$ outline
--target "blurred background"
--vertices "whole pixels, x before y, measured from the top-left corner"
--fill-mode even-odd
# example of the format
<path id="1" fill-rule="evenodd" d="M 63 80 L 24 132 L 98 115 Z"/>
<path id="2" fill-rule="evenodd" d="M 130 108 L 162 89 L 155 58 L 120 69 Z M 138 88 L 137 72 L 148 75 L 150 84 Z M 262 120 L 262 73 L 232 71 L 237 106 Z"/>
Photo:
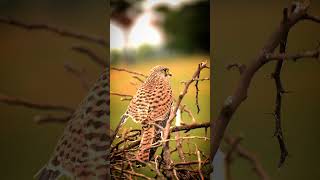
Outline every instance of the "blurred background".
<path id="1" fill-rule="evenodd" d="M 164 65 L 168 67 L 173 75 L 171 79 L 171 85 L 176 99 L 185 86 L 180 81 L 190 80 L 197 68 L 199 63 L 206 61 L 210 67 L 210 1 L 206 0 L 178 0 L 174 1 L 166 0 L 156 1 L 152 0 L 130 1 L 123 1 L 113 0 L 111 4 L 110 35 L 110 59 L 112 67 L 124 68 L 142 73 L 148 75 L 150 69 L 157 65 Z M 183 100 L 182 104 L 186 104 L 193 114 L 198 123 L 210 121 L 210 81 L 199 82 L 199 102 L 201 110 L 198 115 L 195 103 L 195 90 L 194 85 L 190 86 L 188 93 Z M 126 72 L 122 72 L 111 70 L 111 92 L 134 95 L 140 83 Z M 126 111 L 129 101 L 121 101 L 119 96 L 111 96 L 111 128 L 114 129 L 119 123 L 121 115 Z M 209 141 L 195 140 L 199 147 L 205 154 L 209 155 Z M 135 123 L 129 119 L 123 128 L 141 128 L 139 124 Z M 190 134 L 205 136 L 204 129 L 190 131 Z M 210 77 L 209 70 L 206 69 L 202 71 L 200 78 Z M 190 124 L 191 120 L 186 113 L 183 113 L 184 122 Z M 175 147 L 173 142 L 171 148 Z"/>
<path id="2" fill-rule="evenodd" d="M 82 87 L 78 80 L 64 69 L 64 64 L 68 63 L 79 69 L 84 68 L 91 84 L 97 78 L 102 71 L 100 67 L 93 63 L 85 56 L 79 53 L 72 51 L 71 47 L 80 45 L 91 49 L 102 57 L 106 56 L 106 48 L 82 41 L 58 36 L 49 32 L 41 31 L 29 31 L 4 24 L 0 24 L 0 83 L 0 93 L 6 95 L 20 97 L 34 102 L 58 104 L 69 106 L 75 108 L 80 102 L 87 92 Z M 64 128 L 64 124 L 58 124 L 54 123 L 39 125 L 33 121 L 34 115 L 45 115 L 49 114 L 54 115 L 63 116 L 62 112 L 50 111 L 42 111 L 21 107 L 11 106 L 0 104 L 0 118 L 1 122 L 0 131 L 0 160 L 2 163 L 0 165 L 1 172 L 0 179 L 12 180 L 17 179 L 32 179 L 35 174 L 48 160 Z M 49 24 L 76 32 L 89 34 L 102 37 L 107 40 L 109 38 L 106 1 L 101 0 L 93 1 L 80 0 L 76 1 L 66 0 L 32 0 L 28 1 L 20 0 L 0 0 L 0 15 L 5 17 L 9 16 L 20 20 L 26 23 L 44 23 Z"/>
<path id="3" fill-rule="evenodd" d="M 282 168 L 277 168 L 280 155 L 278 142 L 274 136 L 274 120 L 273 116 L 265 113 L 272 113 L 275 105 L 275 89 L 274 80 L 268 77 L 274 71 L 275 63 L 266 64 L 255 76 L 250 87 L 248 97 L 236 112 L 228 128 L 228 133 L 235 135 L 243 135 L 244 139 L 241 143 L 245 147 L 256 154 L 272 179 L 279 180 L 320 179 L 319 162 L 317 155 L 320 150 L 319 135 L 319 94 L 320 88 L 319 84 L 320 66 L 318 61 L 305 59 L 297 62 L 285 62 L 282 72 L 282 77 L 284 88 L 292 93 L 283 95 L 282 122 L 285 140 L 289 151 L 289 156 Z M 211 51 L 213 58 L 214 76 L 213 87 L 212 117 L 217 117 L 225 99 L 232 93 L 239 79 L 239 73 L 235 71 L 226 71 L 226 65 L 236 62 L 246 64 L 255 58 L 271 33 L 279 24 L 282 18 L 282 9 L 289 6 L 291 1 L 269 1 L 230 0 L 226 1 L 214 1 L 211 19 L 211 46 Z M 288 54 L 316 48 L 320 39 L 320 25 L 310 22 L 299 22 L 289 34 L 287 46 Z M 245 160 L 238 158 L 233 162 L 232 172 L 234 179 L 258 179 L 252 171 L 250 164 Z M 320 16 L 320 1 L 311 1 L 310 14 Z"/>

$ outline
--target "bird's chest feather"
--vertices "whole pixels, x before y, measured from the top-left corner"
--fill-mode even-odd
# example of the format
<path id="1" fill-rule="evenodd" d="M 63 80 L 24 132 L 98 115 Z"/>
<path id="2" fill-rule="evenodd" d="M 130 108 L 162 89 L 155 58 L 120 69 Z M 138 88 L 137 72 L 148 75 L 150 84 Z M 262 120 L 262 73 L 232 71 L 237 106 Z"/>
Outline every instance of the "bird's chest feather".
<path id="1" fill-rule="evenodd" d="M 171 106 L 172 102 L 172 91 L 169 82 L 160 80 L 156 83 L 147 83 L 140 87 L 136 95 L 131 102 L 129 108 L 129 112 L 133 119 L 139 122 L 147 121 L 151 120 L 152 121 L 165 115 L 166 115 Z"/>

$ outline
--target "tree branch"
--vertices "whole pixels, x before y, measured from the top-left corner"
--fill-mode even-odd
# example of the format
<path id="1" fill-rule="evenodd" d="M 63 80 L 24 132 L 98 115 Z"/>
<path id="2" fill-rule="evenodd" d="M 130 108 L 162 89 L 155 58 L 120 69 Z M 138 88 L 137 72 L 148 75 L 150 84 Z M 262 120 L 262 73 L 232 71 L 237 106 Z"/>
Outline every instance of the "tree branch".
<path id="1" fill-rule="evenodd" d="M 57 27 L 51 25 L 40 23 L 42 24 L 29 24 L 22 21 L 18 20 L 8 17 L 4 17 L 0 16 L 0 23 L 6 24 L 22 28 L 28 30 L 42 30 L 50 32 L 52 32 L 61 36 L 68 37 L 72 38 L 89 42 L 95 43 L 104 47 L 107 47 L 108 45 L 107 41 L 104 39 L 100 37 L 96 37 L 76 32 L 68 31 L 70 30 L 61 29 Z"/>
<path id="2" fill-rule="evenodd" d="M 63 111 L 71 113 L 73 113 L 75 109 L 61 105 L 48 104 L 44 104 L 33 102 L 23 99 L 15 97 L 5 96 L 7 95 L 0 94 L 0 103 L 4 103 L 8 105 L 22 106 L 24 107 L 36 109 L 45 110 L 52 110 Z"/>
<path id="3" fill-rule="evenodd" d="M 196 78 L 198 78 L 199 75 L 202 69 L 209 68 L 206 64 L 206 62 L 201 62 L 203 63 L 200 63 L 197 69 L 194 73 L 191 79 L 185 83 L 185 87 L 183 91 L 180 94 L 177 101 L 176 100 L 176 104 L 172 112 L 172 114 L 168 120 L 164 129 L 163 135 L 163 139 L 165 140 L 169 139 L 170 135 L 170 127 L 172 122 L 176 115 L 177 111 L 179 108 L 182 100 L 187 93 L 188 89 L 192 82 L 194 82 Z M 171 164 L 172 161 L 170 155 L 169 141 L 168 141 L 163 144 L 163 149 L 162 149 L 165 166 L 164 168 L 167 169 L 171 169 L 172 163 Z M 173 172 L 168 170 L 166 174 L 168 178 L 173 178 L 174 176 Z"/>
<path id="4" fill-rule="evenodd" d="M 232 96 L 228 97 L 220 111 L 219 115 L 217 119 L 213 121 L 211 128 L 212 137 L 211 140 L 212 147 L 211 148 L 211 154 L 210 158 L 213 159 L 219 147 L 226 128 L 228 125 L 233 115 L 242 102 L 247 98 L 248 90 L 252 79 L 256 72 L 265 64 L 270 61 L 266 58 L 266 54 L 274 53 L 273 52 L 294 25 L 305 18 L 306 13 L 309 6 L 308 2 L 304 3 L 298 3 L 295 9 L 287 18 L 286 23 L 280 23 L 279 27 L 273 32 L 259 54 L 247 67 L 241 75 L 240 79 L 236 88 Z"/>
<path id="5" fill-rule="evenodd" d="M 107 67 L 107 60 L 100 57 L 94 52 L 88 48 L 81 46 L 75 46 L 71 48 L 73 49 L 71 50 L 73 50 L 80 53 L 87 55 L 92 61 L 102 67 Z"/>
<path id="6" fill-rule="evenodd" d="M 133 71 L 123 68 L 121 68 L 111 67 L 111 70 L 122 71 L 136 75 L 138 75 L 146 78 L 148 76 L 142 73 Z"/>
<path id="7" fill-rule="evenodd" d="M 279 169 L 284 162 L 288 154 L 288 152 L 284 140 L 281 123 L 281 116 L 282 96 L 284 92 L 284 91 L 281 79 L 281 71 L 283 63 L 283 61 L 278 61 L 275 68 L 274 72 L 272 76 L 274 79 L 276 87 L 276 93 L 275 108 L 274 112 L 275 122 L 275 132 L 274 136 L 276 136 L 277 137 L 281 152 L 279 161 L 278 165 Z M 287 39 L 289 31 L 289 29 L 286 34 L 281 38 L 279 52 L 285 54 L 286 50 Z M 283 18 L 282 23 L 286 25 L 288 18 L 288 12 L 287 8 L 284 8 L 283 13 Z M 294 11 L 294 9 L 291 10 Z"/>
<path id="8" fill-rule="evenodd" d="M 234 138 L 230 136 L 226 136 L 224 139 L 226 143 L 232 146 L 232 152 L 237 152 L 238 155 L 243 158 L 247 160 L 252 164 L 254 172 L 259 176 L 261 180 L 268 180 L 270 179 L 268 175 L 261 164 L 257 157 L 251 152 L 246 149 L 239 144 L 241 139 L 237 138 Z"/>
<path id="9" fill-rule="evenodd" d="M 274 53 L 266 54 L 266 59 L 270 61 L 275 60 L 279 61 L 290 60 L 296 61 L 300 59 L 307 58 L 311 58 L 320 60 L 319 59 L 320 50 L 318 47 L 318 49 L 306 51 L 294 54 L 290 54 L 280 53 L 278 54 Z"/>
<path id="10" fill-rule="evenodd" d="M 64 66 L 65 70 L 70 73 L 78 79 L 79 79 L 80 82 L 82 86 L 85 90 L 89 90 L 90 86 L 90 84 L 88 78 L 85 73 L 85 70 L 84 69 L 80 69 L 80 70 L 76 68 L 71 64 L 69 63 L 65 63 Z"/>

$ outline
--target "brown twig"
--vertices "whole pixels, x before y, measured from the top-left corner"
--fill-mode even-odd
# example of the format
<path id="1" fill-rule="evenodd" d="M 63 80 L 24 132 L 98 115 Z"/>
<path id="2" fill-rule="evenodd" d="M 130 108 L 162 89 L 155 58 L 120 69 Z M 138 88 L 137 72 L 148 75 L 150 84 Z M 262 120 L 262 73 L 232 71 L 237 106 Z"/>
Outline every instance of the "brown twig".
<path id="1" fill-rule="evenodd" d="M 178 154 L 181 160 L 184 162 L 186 161 L 186 159 L 184 155 L 182 143 L 182 139 L 181 141 L 179 132 L 175 132 L 176 143 L 176 147 L 178 152 Z M 182 116 L 182 111 L 178 110 L 177 112 L 179 116 L 176 117 L 176 126 L 181 126 Z"/>
<path id="2" fill-rule="evenodd" d="M 133 78 L 138 80 L 139 82 L 144 83 L 144 79 L 143 81 L 140 77 L 136 76 L 132 76 Z"/>
<path id="3" fill-rule="evenodd" d="M 70 73 L 78 79 L 79 79 L 80 82 L 82 86 L 85 90 L 89 90 L 90 86 L 90 85 L 87 75 L 86 76 L 85 71 L 84 69 L 80 69 L 80 70 L 76 68 L 71 64 L 69 63 L 65 63 L 64 66 L 65 70 Z"/>
<path id="4" fill-rule="evenodd" d="M 238 84 L 232 96 L 229 96 L 226 100 L 221 110 L 217 119 L 213 121 L 211 129 L 212 136 L 211 156 L 212 161 L 219 147 L 226 128 L 230 121 L 233 115 L 242 102 L 247 98 L 248 90 L 252 79 L 256 72 L 265 64 L 271 60 L 266 59 L 266 54 L 273 53 L 276 48 L 280 44 L 284 37 L 294 25 L 304 19 L 305 14 L 306 15 L 309 4 L 307 1 L 305 4 L 299 3 L 299 8 L 295 9 L 287 18 L 286 23 L 280 23 L 279 27 L 274 31 L 263 48 L 258 56 L 251 63 L 242 74 Z"/>
<path id="5" fill-rule="evenodd" d="M 65 117 L 60 117 L 49 115 L 41 116 L 43 115 L 38 115 L 34 117 L 34 121 L 38 124 L 53 123 L 65 123 L 70 120 L 71 116 L 72 115 L 63 116 Z"/>
<path id="6" fill-rule="evenodd" d="M 254 171 L 258 176 L 262 180 L 268 180 L 270 179 L 268 175 L 258 159 L 254 154 L 243 147 L 239 144 L 241 139 L 242 138 L 234 138 L 230 136 L 226 136 L 224 139 L 226 143 L 232 146 L 231 150 L 229 151 L 231 157 L 231 153 L 234 152 L 235 152 L 241 157 L 249 161 L 252 165 Z M 232 152 L 230 152 L 231 151 L 232 149 Z M 230 170 L 229 171 L 230 173 Z M 231 177 L 231 174 L 230 175 Z"/>
<path id="7" fill-rule="evenodd" d="M 122 71 L 132 74 L 141 76 L 146 78 L 148 76 L 144 74 L 139 72 L 133 71 L 123 68 L 121 68 L 111 67 L 111 70 Z"/>
<path id="8" fill-rule="evenodd" d="M 30 101 L 20 98 L 7 96 L 7 95 L 0 94 L 0 102 L 9 105 L 21 106 L 29 108 L 44 110 L 52 110 L 63 111 L 71 113 L 75 110 L 74 109 L 66 106 L 61 105 L 47 104 L 38 103 Z"/>
<path id="9" fill-rule="evenodd" d="M 225 170 L 226 180 L 232 180 L 231 171 L 232 157 L 232 156 L 238 145 L 241 142 L 242 138 L 240 137 L 236 137 L 230 144 L 231 147 L 227 152 L 224 159 Z"/>
<path id="10" fill-rule="evenodd" d="M 196 151 L 198 162 L 198 170 L 201 180 L 204 180 L 204 177 L 202 171 L 202 165 L 201 161 L 202 163 L 201 158 L 200 151 L 196 145 Z"/>
<path id="11" fill-rule="evenodd" d="M 320 23 L 320 17 L 309 15 L 311 14 L 306 14 L 304 17 L 305 20 L 310 20 L 317 23 Z"/>
<path id="12" fill-rule="evenodd" d="M 192 121 L 192 123 L 196 123 L 196 120 L 193 115 L 191 111 L 191 110 L 188 109 L 186 105 L 183 105 L 181 108 L 181 112 L 186 112 L 191 119 Z"/>
<path id="13" fill-rule="evenodd" d="M 195 78 L 194 81 L 203 81 L 210 80 L 210 78 L 208 77 L 204 78 Z M 183 84 L 187 83 L 187 81 L 180 81 L 180 83 L 184 83 Z"/>
<path id="14" fill-rule="evenodd" d="M 284 92 L 283 86 L 281 80 L 281 71 L 283 63 L 283 60 L 277 62 L 274 72 L 272 76 L 274 79 L 276 87 L 276 93 L 275 108 L 274 112 L 275 122 L 275 131 L 274 136 L 276 136 L 277 137 L 280 148 L 281 153 L 280 155 L 280 159 L 278 165 L 278 167 L 282 167 L 281 166 L 284 162 L 288 154 L 288 153 L 284 140 L 281 123 L 281 114 L 282 96 Z M 280 43 L 279 53 L 285 54 L 286 50 L 287 39 L 289 31 L 289 29 L 284 35 L 281 40 Z M 284 7 L 283 14 L 283 18 L 282 23 L 286 25 L 288 18 L 288 9 Z M 294 10 L 295 9 L 291 10 L 294 11 Z"/>
<path id="15" fill-rule="evenodd" d="M 107 67 L 107 60 L 100 57 L 94 52 L 88 48 L 87 47 L 79 46 L 75 46 L 71 48 L 73 49 L 71 50 L 73 50 L 80 53 L 87 55 L 92 61 L 102 67 Z"/>
<path id="16" fill-rule="evenodd" d="M 319 59 L 319 56 L 320 52 L 319 48 L 315 50 L 311 50 L 302 52 L 295 54 L 290 54 L 280 53 L 278 54 L 274 53 L 270 54 L 266 54 L 266 59 L 270 60 L 279 60 L 277 61 L 291 60 L 296 61 L 300 59 L 307 58 Z"/>
<path id="17" fill-rule="evenodd" d="M 199 93 L 199 89 L 198 85 L 199 81 L 196 81 L 195 84 L 196 94 L 195 99 L 197 110 L 198 115 L 200 111 L 199 101 L 198 97 Z M 200 71 L 196 78 L 197 79 L 201 78 L 200 77 Z M 198 66 L 198 69 L 200 69 L 200 63 Z"/>
<path id="18" fill-rule="evenodd" d="M 132 95 L 124 94 L 120 93 L 110 92 L 110 95 L 120 96 L 122 98 L 119 100 L 124 101 L 129 101 L 134 97 Z"/>
<path id="19" fill-rule="evenodd" d="M 106 40 L 100 37 L 96 37 L 85 34 L 83 34 L 76 32 L 71 31 L 63 29 L 50 25 L 42 23 L 38 24 L 29 24 L 22 21 L 18 20 L 8 17 L 4 17 L 0 16 L 0 23 L 2 23 L 15 26 L 18 27 L 29 30 L 42 30 L 50 32 L 52 32 L 61 36 L 68 37 L 85 41 L 95 43 L 104 47 L 107 47 L 108 44 Z"/>
<path id="20" fill-rule="evenodd" d="M 152 178 L 150 178 L 142 174 L 134 172 L 134 171 L 123 170 L 123 169 L 113 166 L 111 166 L 111 169 L 117 170 L 123 173 L 129 174 L 134 176 L 150 180 L 152 180 Z"/>
<path id="21" fill-rule="evenodd" d="M 185 131 L 187 131 L 200 128 L 206 128 L 210 127 L 210 122 L 206 122 L 204 123 L 196 123 L 188 124 L 180 126 L 171 127 L 170 130 L 170 132 Z"/>

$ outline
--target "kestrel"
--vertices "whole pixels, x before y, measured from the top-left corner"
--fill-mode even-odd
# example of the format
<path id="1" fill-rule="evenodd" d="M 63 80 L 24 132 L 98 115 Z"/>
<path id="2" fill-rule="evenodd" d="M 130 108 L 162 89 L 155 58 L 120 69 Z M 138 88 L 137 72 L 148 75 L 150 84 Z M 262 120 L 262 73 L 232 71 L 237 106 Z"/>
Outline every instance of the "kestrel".
<path id="1" fill-rule="evenodd" d="M 87 179 L 99 179 L 103 180 L 108 179 L 109 169 L 108 171 L 109 164 L 107 158 L 109 151 L 110 144 L 109 127 L 109 114 L 110 116 L 109 105 L 110 100 L 109 97 L 109 70 L 105 70 L 89 92 L 87 96 L 79 106 L 68 122 L 62 136 L 58 142 L 51 158 L 47 164 L 39 171 L 38 176 L 40 180 L 54 180 L 63 175 L 82 180 Z"/>
<path id="2" fill-rule="evenodd" d="M 138 89 L 135 96 L 134 96 L 129 105 L 126 112 L 124 114 L 121 119 L 121 124 L 123 124 L 128 117 L 132 118 L 136 122 L 142 124 L 142 135 L 139 150 L 135 158 L 140 161 L 145 162 L 149 161 L 155 152 L 157 148 L 152 148 L 152 144 L 160 139 L 161 127 L 164 127 L 170 115 L 172 103 L 173 103 L 172 92 L 169 79 L 171 75 L 168 68 L 163 66 L 156 66 L 152 68 L 149 75 L 145 81 Z"/>

